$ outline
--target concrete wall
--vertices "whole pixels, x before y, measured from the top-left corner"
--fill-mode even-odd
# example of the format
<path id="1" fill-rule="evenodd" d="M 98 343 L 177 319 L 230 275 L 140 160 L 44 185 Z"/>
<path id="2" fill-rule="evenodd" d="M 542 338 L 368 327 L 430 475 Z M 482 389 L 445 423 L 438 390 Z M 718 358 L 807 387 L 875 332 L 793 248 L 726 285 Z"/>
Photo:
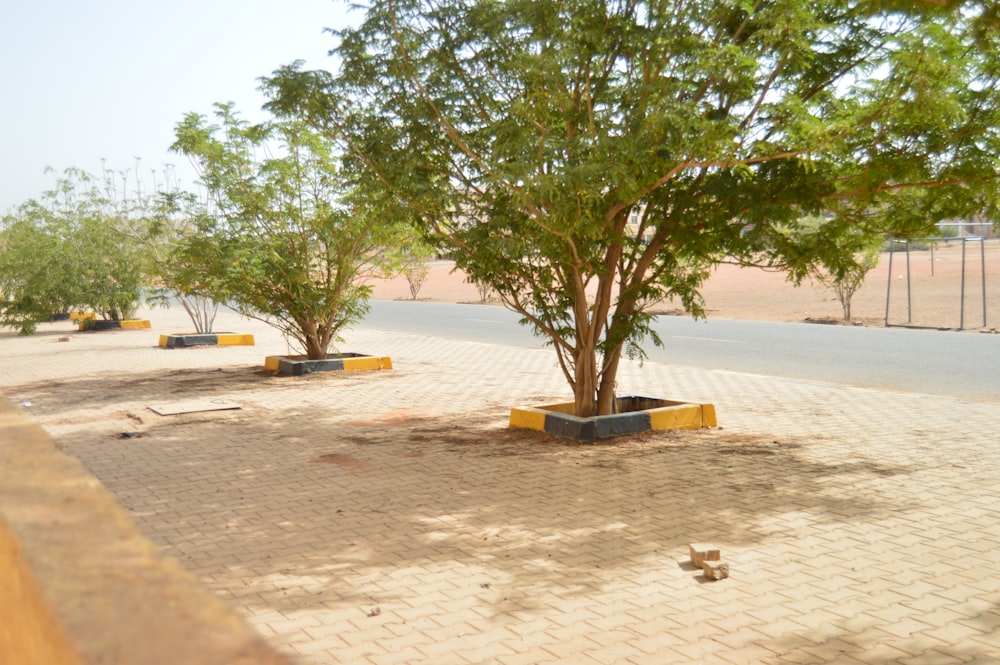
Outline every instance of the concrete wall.
<path id="1" fill-rule="evenodd" d="M 75 460 L 58 451 L 45 431 L 0 396 L 0 661 L 25 665 L 151 665 L 184 663 L 188 665 L 289 665 L 291 661 L 273 650 L 222 602 L 172 560 L 161 556 L 107 491 Z"/>

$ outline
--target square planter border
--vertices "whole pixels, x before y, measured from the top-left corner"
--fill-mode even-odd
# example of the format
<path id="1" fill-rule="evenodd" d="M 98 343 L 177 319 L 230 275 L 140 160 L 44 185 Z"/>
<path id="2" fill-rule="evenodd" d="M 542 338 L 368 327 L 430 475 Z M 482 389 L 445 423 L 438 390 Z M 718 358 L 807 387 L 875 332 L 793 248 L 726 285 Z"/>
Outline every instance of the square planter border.
<path id="1" fill-rule="evenodd" d="M 684 402 L 644 396 L 624 396 L 617 399 L 619 413 L 585 418 L 574 416 L 574 402 L 568 402 L 532 407 L 515 407 L 510 411 L 509 427 L 534 429 L 567 438 L 588 442 L 592 442 L 650 430 L 687 429 L 698 429 L 717 426 L 714 404 Z"/>
<path id="2" fill-rule="evenodd" d="M 230 346 L 234 345 L 251 346 L 256 345 L 252 334 L 227 333 L 178 333 L 159 336 L 159 346 L 165 348 L 186 348 L 201 345 L 207 345 Z"/>
<path id="3" fill-rule="evenodd" d="M 318 372 L 335 371 L 355 371 L 392 369 L 391 357 L 386 356 L 380 357 L 359 353 L 349 352 L 329 355 L 326 359 L 316 360 L 309 360 L 302 356 L 269 356 L 265 358 L 265 370 L 276 372 L 280 375 L 297 376 Z"/>

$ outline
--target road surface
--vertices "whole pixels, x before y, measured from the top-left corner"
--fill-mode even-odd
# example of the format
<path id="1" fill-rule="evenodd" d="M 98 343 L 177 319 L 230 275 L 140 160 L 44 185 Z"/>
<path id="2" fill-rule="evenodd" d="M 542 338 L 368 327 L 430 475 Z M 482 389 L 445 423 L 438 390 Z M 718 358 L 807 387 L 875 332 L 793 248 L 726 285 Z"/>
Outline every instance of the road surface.
<path id="1" fill-rule="evenodd" d="M 664 343 L 664 349 L 644 344 L 651 361 L 665 363 L 819 381 L 881 389 L 931 394 L 960 399 L 1000 401 L 1000 335 L 966 332 L 745 321 L 714 319 L 696 321 L 686 317 L 660 316 L 654 326 Z M 519 316 L 499 306 L 401 301 L 371 301 L 372 308 L 362 327 L 380 330 L 539 348 L 544 342 L 518 323 Z"/>

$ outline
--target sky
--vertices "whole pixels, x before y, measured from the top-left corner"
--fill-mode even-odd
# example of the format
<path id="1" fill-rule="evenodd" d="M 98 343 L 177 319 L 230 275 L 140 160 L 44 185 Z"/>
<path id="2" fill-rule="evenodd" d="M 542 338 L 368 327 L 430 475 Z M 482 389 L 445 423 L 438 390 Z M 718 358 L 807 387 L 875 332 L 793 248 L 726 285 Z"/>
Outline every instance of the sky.
<path id="1" fill-rule="evenodd" d="M 360 21 L 361 12 L 348 10 L 345 0 L 172 0 L 163 3 L 140 0 L 35 0 L 5 3 L 0 10 L 0 86 L 0 215 L 53 187 L 56 175 L 45 173 L 47 166 L 59 173 L 72 166 L 99 175 L 103 163 L 114 171 L 138 171 L 149 184 L 154 171 L 161 175 L 165 164 L 172 164 L 182 187 L 194 188 L 195 174 L 186 157 L 169 152 L 175 126 L 189 111 L 210 115 L 216 102 L 234 102 L 243 117 L 251 121 L 264 119 L 257 79 L 299 58 L 310 68 L 335 69 L 335 60 L 327 55 L 336 42 L 323 28 L 341 28 Z"/>

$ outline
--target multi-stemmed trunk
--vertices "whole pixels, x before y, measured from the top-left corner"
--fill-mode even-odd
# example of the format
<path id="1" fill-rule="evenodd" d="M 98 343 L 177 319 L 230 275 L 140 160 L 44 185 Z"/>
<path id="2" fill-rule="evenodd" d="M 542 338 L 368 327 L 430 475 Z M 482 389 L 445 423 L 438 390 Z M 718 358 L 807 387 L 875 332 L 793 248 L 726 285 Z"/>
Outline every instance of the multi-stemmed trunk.
<path id="1" fill-rule="evenodd" d="M 613 414 L 616 410 L 616 394 L 617 374 L 620 363 L 622 349 L 621 345 L 602 355 L 594 344 L 585 344 L 577 339 L 573 388 L 574 392 L 575 415 L 582 417 Z"/>
<path id="2" fill-rule="evenodd" d="M 305 321 L 300 323 L 300 329 L 303 334 L 301 341 L 303 345 L 307 360 L 321 360 L 327 357 L 329 347 L 333 339 L 334 329 L 333 325 L 325 324 L 317 324 L 312 321 Z"/>

